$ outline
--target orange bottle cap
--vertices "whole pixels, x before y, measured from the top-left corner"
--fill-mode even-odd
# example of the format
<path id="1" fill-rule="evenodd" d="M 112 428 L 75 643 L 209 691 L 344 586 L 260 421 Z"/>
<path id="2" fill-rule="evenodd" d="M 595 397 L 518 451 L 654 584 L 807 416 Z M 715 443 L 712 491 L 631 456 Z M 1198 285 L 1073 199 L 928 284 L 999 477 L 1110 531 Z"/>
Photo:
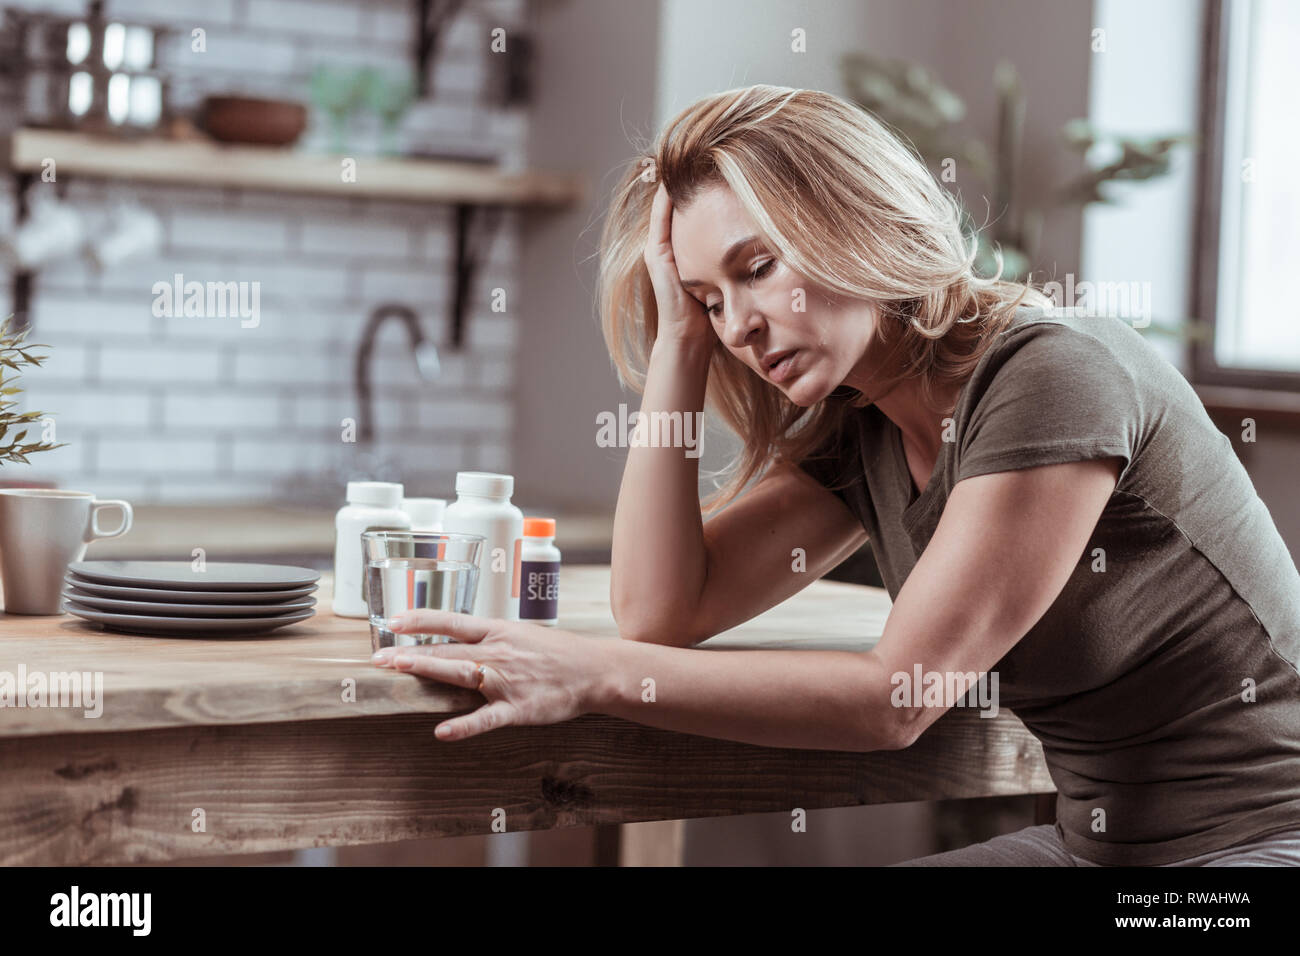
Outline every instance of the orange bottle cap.
<path id="1" fill-rule="evenodd" d="M 525 517 L 524 522 L 523 533 L 525 537 L 554 537 L 556 529 L 556 520 L 551 518 L 543 518 Z"/>

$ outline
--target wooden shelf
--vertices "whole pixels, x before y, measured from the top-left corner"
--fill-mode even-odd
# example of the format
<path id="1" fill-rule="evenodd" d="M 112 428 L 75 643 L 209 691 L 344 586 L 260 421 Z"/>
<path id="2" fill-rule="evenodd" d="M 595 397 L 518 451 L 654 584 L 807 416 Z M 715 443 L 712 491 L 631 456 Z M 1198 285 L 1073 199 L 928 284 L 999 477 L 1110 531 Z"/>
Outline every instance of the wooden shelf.
<path id="1" fill-rule="evenodd" d="M 436 203 L 509 206 L 558 206 L 578 201 L 583 193 L 575 175 L 537 171 L 506 173 L 476 163 L 363 156 L 357 156 L 356 182 L 342 182 L 341 157 L 297 152 L 291 149 L 149 139 L 126 140 L 62 131 L 19 129 L 12 134 L 7 152 L 12 171 L 39 175 L 47 158 L 55 159 L 58 175 L 79 175 L 110 179 L 351 197 L 415 200 Z"/>
<path id="2" fill-rule="evenodd" d="M 507 173 L 477 163 L 356 156 L 356 182 L 343 182 L 341 157 L 304 153 L 285 148 L 234 146 L 201 141 L 176 141 L 157 138 L 128 140 L 70 132 L 22 128 L 12 134 L 7 145 L 0 141 L 0 164 L 6 159 L 17 183 L 17 221 L 27 216 L 27 194 L 43 172 L 47 160 L 54 159 L 59 183 L 76 177 L 303 194 L 448 204 L 455 207 L 453 282 L 450 345 L 458 350 L 464 341 L 470 289 L 504 207 L 562 207 L 582 199 L 583 187 L 577 176 L 539 171 Z M 18 317 L 16 330 L 27 327 L 34 275 L 21 270 L 13 275 L 11 312 Z"/>

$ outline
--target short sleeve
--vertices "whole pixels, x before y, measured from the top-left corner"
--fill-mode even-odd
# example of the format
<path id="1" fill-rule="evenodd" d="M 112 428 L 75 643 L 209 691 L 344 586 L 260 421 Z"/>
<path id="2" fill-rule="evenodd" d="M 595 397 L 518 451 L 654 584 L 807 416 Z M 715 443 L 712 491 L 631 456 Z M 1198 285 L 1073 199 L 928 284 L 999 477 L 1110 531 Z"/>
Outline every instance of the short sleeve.
<path id="1" fill-rule="evenodd" d="M 982 474 L 1099 458 L 1122 458 L 1121 485 L 1142 443 L 1149 410 L 1122 336 L 1100 336 L 1056 322 L 1037 322 L 1007 335 L 987 364 L 983 364 L 971 392 L 962 396 L 962 404 L 971 410 L 958 434 L 959 456 L 956 481 Z"/>

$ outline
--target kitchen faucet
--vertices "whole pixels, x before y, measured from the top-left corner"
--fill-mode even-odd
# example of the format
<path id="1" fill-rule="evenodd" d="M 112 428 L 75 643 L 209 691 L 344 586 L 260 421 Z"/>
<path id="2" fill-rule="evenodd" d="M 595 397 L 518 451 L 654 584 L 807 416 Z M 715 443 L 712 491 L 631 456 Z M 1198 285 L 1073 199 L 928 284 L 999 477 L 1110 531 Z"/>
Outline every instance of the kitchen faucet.
<path id="1" fill-rule="evenodd" d="M 440 366 L 438 351 L 434 343 L 425 338 L 414 310 L 404 305 L 393 303 L 379 305 L 368 317 L 357 349 L 355 365 L 355 379 L 358 410 L 358 444 L 371 445 L 374 439 L 370 362 L 376 336 L 379 329 L 388 318 L 400 318 L 407 328 L 418 372 L 423 381 L 432 381 L 438 377 Z"/>

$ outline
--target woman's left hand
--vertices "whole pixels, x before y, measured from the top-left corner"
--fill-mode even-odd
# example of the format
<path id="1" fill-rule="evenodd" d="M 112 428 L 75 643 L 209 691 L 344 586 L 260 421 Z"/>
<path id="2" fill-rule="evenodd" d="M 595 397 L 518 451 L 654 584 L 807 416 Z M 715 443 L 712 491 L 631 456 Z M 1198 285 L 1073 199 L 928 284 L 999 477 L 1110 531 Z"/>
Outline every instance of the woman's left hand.
<path id="1" fill-rule="evenodd" d="M 592 711 L 599 700 L 599 693 L 610 672 L 606 661 L 609 642 L 543 626 L 437 610 L 416 610 L 404 612 L 393 624 L 394 633 L 434 633 L 447 635 L 460 642 L 383 648 L 371 658 L 377 667 L 391 667 L 420 676 L 471 689 L 479 687 L 480 676 L 475 665 L 485 666 L 480 690 L 488 702 L 472 713 L 441 722 L 434 731 L 441 740 L 458 740 L 510 725 L 537 725 L 558 723 Z"/>

